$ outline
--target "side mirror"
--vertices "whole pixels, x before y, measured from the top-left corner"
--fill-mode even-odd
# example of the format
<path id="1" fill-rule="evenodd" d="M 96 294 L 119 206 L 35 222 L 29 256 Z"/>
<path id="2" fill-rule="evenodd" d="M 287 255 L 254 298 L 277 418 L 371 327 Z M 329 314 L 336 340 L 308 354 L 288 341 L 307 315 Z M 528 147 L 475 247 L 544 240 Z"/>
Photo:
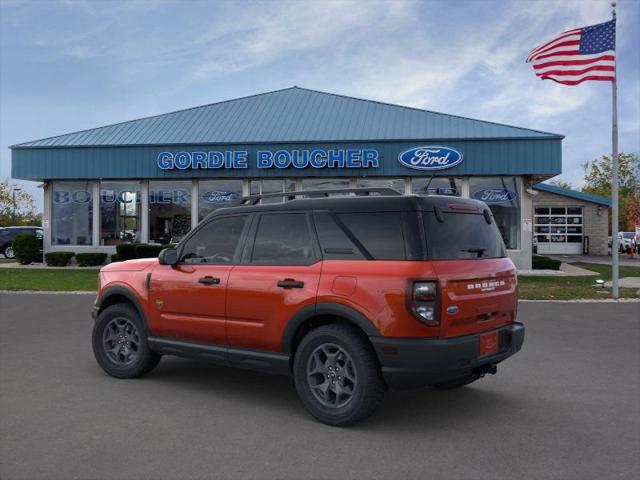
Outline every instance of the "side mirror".
<path id="1" fill-rule="evenodd" d="M 158 258 L 161 265 L 168 265 L 173 266 L 178 263 L 178 251 L 174 248 L 164 248 L 160 253 Z"/>

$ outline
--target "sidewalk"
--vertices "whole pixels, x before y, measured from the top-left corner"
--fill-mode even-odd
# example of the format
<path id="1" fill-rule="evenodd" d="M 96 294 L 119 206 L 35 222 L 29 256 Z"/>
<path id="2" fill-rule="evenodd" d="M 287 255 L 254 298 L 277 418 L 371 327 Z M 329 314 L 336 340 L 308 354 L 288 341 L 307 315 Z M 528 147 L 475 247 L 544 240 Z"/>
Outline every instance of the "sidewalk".
<path id="1" fill-rule="evenodd" d="M 611 265 L 612 260 L 610 256 L 580 255 L 544 254 L 544 256 L 558 260 L 567 263 L 589 263 Z M 632 258 L 627 254 L 619 254 L 619 266 L 625 266 L 640 267 L 640 257 L 636 256 Z"/>
<path id="2" fill-rule="evenodd" d="M 572 265 L 572 264 L 563 262 L 560 266 L 560 270 L 518 270 L 518 275 L 521 276 L 589 276 L 596 276 L 600 273 L 595 272 Z"/>

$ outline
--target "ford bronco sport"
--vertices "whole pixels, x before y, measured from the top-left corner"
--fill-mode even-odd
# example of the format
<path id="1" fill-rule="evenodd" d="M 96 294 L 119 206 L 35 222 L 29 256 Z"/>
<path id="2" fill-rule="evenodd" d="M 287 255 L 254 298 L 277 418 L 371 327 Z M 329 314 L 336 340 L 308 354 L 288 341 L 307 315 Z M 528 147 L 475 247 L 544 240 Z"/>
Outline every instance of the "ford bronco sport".
<path id="1" fill-rule="evenodd" d="M 232 207 L 215 210 L 175 247 L 163 250 L 158 259 L 142 259 L 113 263 L 101 269 L 99 293 L 94 307 L 93 349 L 98 363 L 108 374 L 122 379 L 140 376 L 155 368 L 162 355 L 181 355 L 233 366 L 291 375 L 303 404 L 315 418 L 330 425 L 348 425 L 368 417 L 380 403 L 385 389 L 430 386 L 447 389 L 461 387 L 496 371 L 496 365 L 519 350 L 524 341 L 524 326 L 517 322 L 517 284 L 515 267 L 508 257 L 489 208 L 481 201 L 453 197 L 400 195 L 388 189 L 293 192 L 241 198 Z M 269 203 L 261 201 L 277 195 L 291 197 L 287 203 Z"/>

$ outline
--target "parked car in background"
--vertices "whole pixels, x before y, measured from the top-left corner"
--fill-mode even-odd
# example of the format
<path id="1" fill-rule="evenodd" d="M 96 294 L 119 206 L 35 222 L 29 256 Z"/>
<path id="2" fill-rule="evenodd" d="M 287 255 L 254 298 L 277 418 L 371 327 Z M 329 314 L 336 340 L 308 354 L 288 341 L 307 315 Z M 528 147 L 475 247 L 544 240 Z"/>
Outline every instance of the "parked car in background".
<path id="1" fill-rule="evenodd" d="M 635 232 L 619 232 L 619 246 L 620 252 L 627 253 L 630 251 L 631 242 L 632 242 L 635 236 Z"/>
<path id="2" fill-rule="evenodd" d="M 13 241 L 16 236 L 20 234 L 31 234 L 36 235 L 40 243 L 40 249 L 42 250 L 43 231 L 41 227 L 19 226 L 12 226 L 0 228 L 0 251 L 6 258 L 11 259 L 15 258 L 15 254 L 13 248 Z"/>

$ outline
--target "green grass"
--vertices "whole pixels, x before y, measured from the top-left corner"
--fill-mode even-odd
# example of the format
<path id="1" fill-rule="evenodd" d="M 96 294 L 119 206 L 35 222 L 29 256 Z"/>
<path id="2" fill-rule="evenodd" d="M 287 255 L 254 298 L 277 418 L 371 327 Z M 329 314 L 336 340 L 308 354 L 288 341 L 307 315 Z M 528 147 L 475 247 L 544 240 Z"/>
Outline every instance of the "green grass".
<path id="1" fill-rule="evenodd" d="M 97 291 L 98 283 L 98 269 L 63 269 L 59 270 L 51 269 L 38 269 L 2 268 L 0 271 L 0 290 L 13 290 L 64 291 Z"/>
<path id="2" fill-rule="evenodd" d="M 524 299 L 551 300 L 587 299 L 592 298 L 611 298 L 609 288 L 602 289 L 594 287 L 596 279 L 611 280 L 611 267 L 607 265 L 580 263 L 575 264 L 575 266 L 600 273 L 598 276 L 586 276 L 582 277 L 570 276 L 557 277 L 553 276 L 518 276 L 519 292 L 519 298 Z M 640 267 L 632 267 L 620 266 L 620 277 L 640 277 Z M 620 288 L 620 298 L 638 298 L 637 289 Z M 598 293 L 603 290 L 608 293 Z"/>

